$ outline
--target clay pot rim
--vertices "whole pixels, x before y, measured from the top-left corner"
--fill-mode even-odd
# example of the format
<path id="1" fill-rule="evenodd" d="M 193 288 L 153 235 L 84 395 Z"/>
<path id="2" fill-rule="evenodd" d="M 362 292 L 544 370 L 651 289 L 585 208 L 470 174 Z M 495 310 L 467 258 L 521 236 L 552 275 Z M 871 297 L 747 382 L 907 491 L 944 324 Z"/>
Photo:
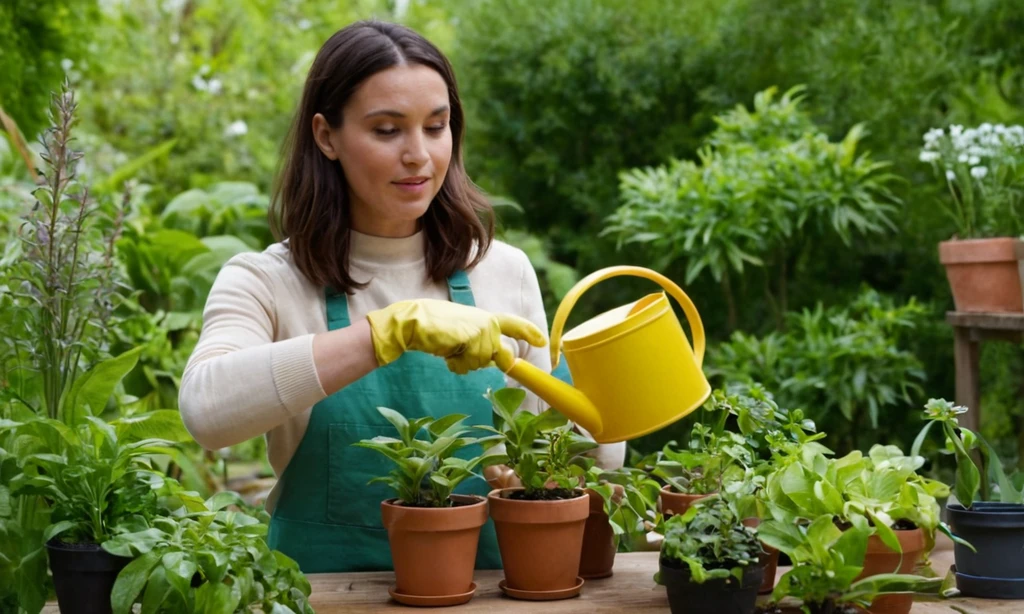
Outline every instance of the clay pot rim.
<path id="1" fill-rule="evenodd" d="M 505 493 L 526 490 L 522 487 L 494 489 L 488 495 L 490 517 L 497 522 L 510 522 L 522 524 L 554 524 L 568 522 L 584 521 L 590 516 L 590 495 L 585 491 L 579 496 L 569 499 L 545 500 L 518 500 L 505 497 Z"/>
<path id="2" fill-rule="evenodd" d="M 893 529 L 901 546 L 903 556 L 925 550 L 926 546 L 924 530 L 920 527 L 913 529 Z M 889 547 L 884 544 L 876 533 L 869 537 L 867 547 L 866 554 L 886 554 L 894 552 Z"/>
<path id="3" fill-rule="evenodd" d="M 948 265 L 1014 262 L 1020 258 L 1019 253 L 1021 240 L 1014 237 L 990 237 L 992 238 L 955 239 L 939 242 L 939 259 L 941 264 Z"/>
<path id="4" fill-rule="evenodd" d="M 453 500 L 474 501 L 470 504 L 454 507 L 418 507 L 397 505 L 398 498 L 391 498 L 381 502 L 381 511 L 383 524 L 386 529 L 410 532 L 435 532 L 458 531 L 481 527 L 486 523 L 488 516 L 488 501 L 480 495 L 451 495 Z"/>

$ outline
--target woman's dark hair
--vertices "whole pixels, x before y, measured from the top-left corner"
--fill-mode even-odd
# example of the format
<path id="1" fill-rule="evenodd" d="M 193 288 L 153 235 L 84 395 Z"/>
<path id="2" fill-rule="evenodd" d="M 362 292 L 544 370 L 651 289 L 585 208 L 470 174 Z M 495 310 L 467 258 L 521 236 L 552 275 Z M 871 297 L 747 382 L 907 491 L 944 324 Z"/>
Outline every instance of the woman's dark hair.
<path id="1" fill-rule="evenodd" d="M 464 114 L 458 94 L 454 72 L 447 58 L 432 44 L 410 28 L 378 21 L 359 21 L 338 31 L 322 46 L 310 69 L 298 111 L 283 148 L 282 167 L 275 186 L 269 216 L 271 228 L 278 241 L 287 238 L 296 267 L 314 284 L 347 293 L 366 285 L 351 278 L 348 269 L 350 242 L 350 207 L 347 183 L 340 165 L 326 157 L 317 146 L 312 133 L 312 120 L 316 113 L 322 113 L 333 129 L 341 125 L 343 108 L 360 84 L 378 72 L 406 63 L 431 67 L 442 76 L 448 87 L 452 141 L 451 161 L 441 189 L 422 218 L 428 275 L 439 283 L 457 270 L 473 268 L 489 249 L 494 233 L 493 211 L 488 201 L 468 178 L 461 157 L 464 128 Z"/>

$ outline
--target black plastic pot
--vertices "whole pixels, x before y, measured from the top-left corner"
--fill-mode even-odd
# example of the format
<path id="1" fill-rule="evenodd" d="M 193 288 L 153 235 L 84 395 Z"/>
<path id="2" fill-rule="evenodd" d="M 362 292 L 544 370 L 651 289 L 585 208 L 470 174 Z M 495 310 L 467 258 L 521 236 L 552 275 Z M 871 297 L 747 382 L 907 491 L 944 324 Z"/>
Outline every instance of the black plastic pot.
<path id="1" fill-rule="evenodd" d="M 744 571 L 742 584 L 738 582 L 734 576 L 724 579 L 710 579 L 701 584 L 693 582 L 688 567 L 679 568 L 668 565 L 660 561 L 660 582 L 666 586 L 671 614 L 752 614 L 755 609 L 758 590 L 762 582 L 764 569 L 761 565 L 749 567 Z"/>
<path id="2" fill-rule="evenodd" d="M 64 614 L 108 614 L 112 613 L 111 600 L 111 592 L 118 573 L 133 559 L 112 555 L 95 544 L 71 544 L 53 540 L 46 544 L 60 612 Z"/>
<path id="3" fill-rule="evenodd" d="M 979 597 L 1024 598 L 1022 587 L 1024 579 L 1024 505 L 989 502 L 976 502 L 969 511 L 959 504 L 948 504 L 947 509 L 952 530 L 959 537 L 971 543 L 978 552 L 973 552 L 965 546 L 954 544 L 954 551 L 959 589 L 963 595 Z"/>

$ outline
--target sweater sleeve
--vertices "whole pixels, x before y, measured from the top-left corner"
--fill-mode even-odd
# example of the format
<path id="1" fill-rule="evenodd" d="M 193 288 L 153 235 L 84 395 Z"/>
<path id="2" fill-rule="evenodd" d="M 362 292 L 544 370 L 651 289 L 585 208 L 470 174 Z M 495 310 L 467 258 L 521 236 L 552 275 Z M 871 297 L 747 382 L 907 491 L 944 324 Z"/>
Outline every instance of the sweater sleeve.
<path id="1" fill-rule="evenodd" d="M 537 274 L 525 253 L 520 253 L 522 260 L 521 279 L 522 315 L 548 333 L 548 325 L 541 291 Z M 602 444 L 590 453 L 599 467 L 610 470 L 624 466 L 626 454 L 626 442 Z M 533 347 L 524 341 L 519 341 L 519 356 L 546 372 L 552 371 L 549 345 L 542 348 Z M 547 404 L 529 391 L 523 405 L 536 414 L 547 408 Z M 521 384 L 507 377 L 509 386 L 522 388 Z M 578 429 L 589 437 L 589 433 L 577 425 Z"/>
<path id="2" fill-rule="evenodd" d="M 235 256 L 222 268 L 215 281 L 205 305 L 201 335 L 185 369 L 179 393 L 179 405 L 184 424 L 197 442 L 207 449 L 215 449 L 236 444 L 266 433 L 325 397 L 313 362 L 312 334 L 275 342 L 276 316 L 273 285 L 266 269 L 265 255 L 248 253 Z"/>

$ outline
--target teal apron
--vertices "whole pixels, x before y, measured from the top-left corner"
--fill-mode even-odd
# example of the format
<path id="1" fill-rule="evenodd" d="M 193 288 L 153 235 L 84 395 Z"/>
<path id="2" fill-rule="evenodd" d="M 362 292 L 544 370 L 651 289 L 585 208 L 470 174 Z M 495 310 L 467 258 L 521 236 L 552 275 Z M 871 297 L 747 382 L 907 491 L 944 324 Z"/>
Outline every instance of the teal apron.
<path id="1" fill-rule="evenodd" d="M 382 527 L 380 502 L 396 496 L 385 484 L 367 485 L 372 478 L 388 474 L 394 464 L 376 451 L 352 446 L 355 442 L 381 435 L 394 436 L 394 428 L 375 410 L 379 406 L 395 409 L 410 418 L 425 416 L 438 417 L 453 413 L 469 414 L 466 424 L 493 424 L 491 403 L 483 397 L 487 390 L 506 387 L 504 374 L 493 367 L 458 375 L 449 371 L 443 359 L 422 352 L 407 352 L 394 362 L 372 372 L 314 405 L 305 435 L 281 478 L 282 489 L 270 522 L 268 544 L 296 560 L 304 573 L 393 570 L 386 530 Z M 476 565 L 477 569 L 496 569 L 502 567 L 492 520 L 481 531 Z M 346 295 L 327 290 L 326 308 L 329 331 L 350 326 Z M 447 281 L 451 301 L 471 307 L 475 304 L 467 273 L 458 271 Z M 459 486 L 456 493 L 486 495 L 491 489 L 482 478 L 471 478 Z M 478 445 L 458 455 L 465 457 L 480 454 Z"/>

